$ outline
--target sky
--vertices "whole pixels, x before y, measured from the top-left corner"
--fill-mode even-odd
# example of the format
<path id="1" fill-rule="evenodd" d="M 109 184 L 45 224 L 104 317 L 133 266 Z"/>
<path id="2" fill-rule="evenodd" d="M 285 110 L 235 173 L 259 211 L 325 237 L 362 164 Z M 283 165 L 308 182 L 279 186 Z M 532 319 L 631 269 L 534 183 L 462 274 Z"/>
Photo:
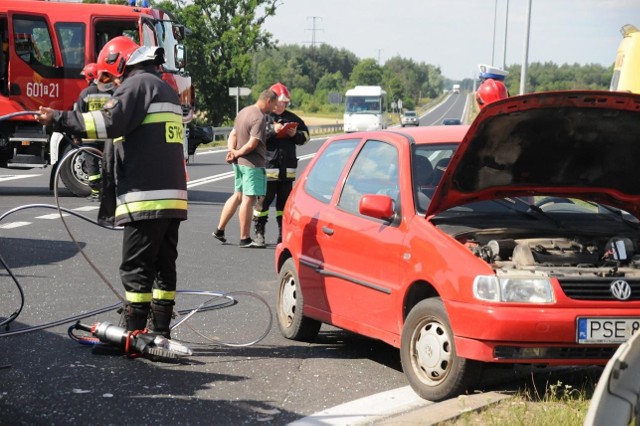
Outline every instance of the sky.
<path id="1" fill-rule="evenodd" d="M 566 63 L 613 65 L 622 36 L 619 29 L 627 23 L 640 28 L 640 0 L 280 0 L 276 15 L 267 19 L 263 29 L 273 34 L 279 45 L 286 44 L 310 45 L 324 43 L 351 51 L 360 59 L 373 58 L 383 65 L 386 60 L 396 56 L 440 67 L 443 76 L 453 80 L 478 77 L 478 64 L 492 64 L 498 66 L 524 63 L 527 8 L 531 1 L 528 62 L 553 62 L 559 65 Z M 507 43 L 505 48 L 505 26 Z"/>

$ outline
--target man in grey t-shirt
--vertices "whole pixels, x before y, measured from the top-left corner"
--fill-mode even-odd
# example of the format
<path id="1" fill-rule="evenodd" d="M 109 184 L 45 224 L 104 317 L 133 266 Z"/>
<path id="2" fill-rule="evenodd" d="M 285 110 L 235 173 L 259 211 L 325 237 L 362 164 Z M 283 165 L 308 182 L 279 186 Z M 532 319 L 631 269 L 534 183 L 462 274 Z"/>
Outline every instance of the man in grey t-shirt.
<path id="1" fill-rule="evenodd" d="M 241 110 L 236 117 L 233 129 L 227 142 L 229 151 L 226 158 L 227 162 L 233 163 L 234 175 L 234 194 L 225 202 L 217 229 L 213 234 L 214 237 L 224 243 L 226 239 L 224 231 L 227 224 L 239 207 L 240 233 L 240 247 L 245 248 L 258 247 L 263 248 L 265 244 L 255 244 L 250 237 L 250 233 L 253 209 L 257 196 L 264 196 L 266 192 L 265 159 L 266 150 L 265 139 L 266 124 L 265 115 L 271 112 L 276 103 L 276 94 L 270 90 L 264 90 L 256 103 Z"/>

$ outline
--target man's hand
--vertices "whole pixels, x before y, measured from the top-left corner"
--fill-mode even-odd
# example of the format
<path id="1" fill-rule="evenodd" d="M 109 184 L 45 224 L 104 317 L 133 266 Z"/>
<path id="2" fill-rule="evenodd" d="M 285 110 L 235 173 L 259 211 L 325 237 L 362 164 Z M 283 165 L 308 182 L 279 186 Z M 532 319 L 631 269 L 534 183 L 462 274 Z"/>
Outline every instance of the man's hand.
<path id="1" fill-rule="evenodd" d="M 35 118 L 37 122 L 41 124 L 46 126 L 50 126 L 52 124 L 53 116 L 54 109 L 40 106 L 39 109 L 39 114 L 35 115 Z"/>
<path id="2" fill-rule="evenodd" d="M 226 155 L 225 161 L 230 164 L 235 162 L 236 160 L 235 156 L 234 156 L 233 152 L 229 151 Z"/>

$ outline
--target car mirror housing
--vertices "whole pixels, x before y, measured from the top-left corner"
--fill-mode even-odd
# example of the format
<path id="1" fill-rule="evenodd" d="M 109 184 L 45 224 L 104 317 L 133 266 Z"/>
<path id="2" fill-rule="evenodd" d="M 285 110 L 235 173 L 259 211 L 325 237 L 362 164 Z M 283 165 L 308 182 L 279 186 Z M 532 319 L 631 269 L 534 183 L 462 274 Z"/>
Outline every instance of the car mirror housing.
<path id="1" fill-rule="evenodd" d="M 394 202 L 391 196 L 368 194 L 361 197 L 359 205 L 359 210 L 360 214 L 371 217 L 391 222 L 395 218 Z"/>

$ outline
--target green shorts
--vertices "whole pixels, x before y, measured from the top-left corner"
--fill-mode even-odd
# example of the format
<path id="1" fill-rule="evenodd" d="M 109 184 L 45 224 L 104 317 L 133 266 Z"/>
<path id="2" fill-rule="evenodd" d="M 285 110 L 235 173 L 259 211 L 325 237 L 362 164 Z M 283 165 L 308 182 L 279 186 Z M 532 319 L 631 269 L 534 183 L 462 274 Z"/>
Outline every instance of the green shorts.
<path id="1" fill-rule="evenodd" d="M 266 177 L 265 168 L 257 168 L 245 166 L 243 165 L 233 164 L 234 176 L 234 186 L 235 192 L 239 192 L 249 196 L 264 196 L 266 193 Z"/>

